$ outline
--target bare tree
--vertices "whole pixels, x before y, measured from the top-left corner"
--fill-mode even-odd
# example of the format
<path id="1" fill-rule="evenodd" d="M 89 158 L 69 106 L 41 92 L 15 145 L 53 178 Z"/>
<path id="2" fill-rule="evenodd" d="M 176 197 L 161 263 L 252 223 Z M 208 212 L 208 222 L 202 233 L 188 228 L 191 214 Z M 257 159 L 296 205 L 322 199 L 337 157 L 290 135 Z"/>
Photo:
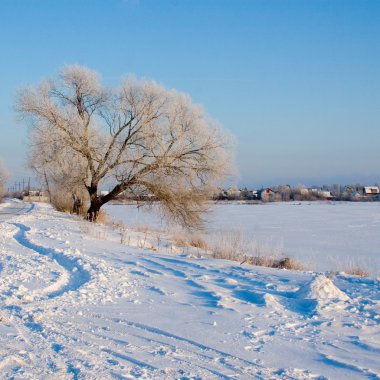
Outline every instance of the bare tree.
<path id="1" fill-rule="evenodd" d="M 107 89 L 101 85 L 98 74 L 86 68 L 76 65 L 63 68 L 56 80 L 46 80 L 37 87 L 25 89 L 19 95 L 18 108 L 21 114 L 31 118 L 33 150 L 31 155 L 42 154 L 43 162 L 38 165 L 40 171 L 48 168 L 57 174 L 56 168 L 67 164 L 70 169 L 66 180 L 86 190 L 89 199 L 88 218 L 94 222 L 101 207 L 127 189 L 137 194 L 148 193 L 155 195 L 166 212 L 184 225 L 195 226 L 199 225 L 203 200 L 211 185 L 224 174 L 231 160 L 228 148 L 229 140 L 224 132 L 208 117 L 200 106 L 194 105 L 187 95 L 166 89 L 154 82 L 140 81 L 132 77 L 125 80 L 118 89 Z M 106 182 L 112 185 L 112 190 L 103 197 L 99 195 L 99 186 Z"/>

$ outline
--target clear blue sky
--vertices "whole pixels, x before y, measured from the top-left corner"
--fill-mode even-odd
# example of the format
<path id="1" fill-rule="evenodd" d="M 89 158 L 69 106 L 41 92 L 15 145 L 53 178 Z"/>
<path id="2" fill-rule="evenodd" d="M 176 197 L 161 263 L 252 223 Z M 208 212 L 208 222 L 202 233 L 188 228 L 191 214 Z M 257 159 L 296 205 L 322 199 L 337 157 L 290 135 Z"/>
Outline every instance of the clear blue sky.
<path id="1" fill-rule="evenodd" d="M 369 184 L 380 181 L 380 1 L 289 0 L 229 0 L 160 1 L 156 0 L 0 0 L 0 155 L 16 180 L 27 173 L 24 167 L 27 148 L 27 129 L 18 122 L 13 109 L 16 90 L 24 84 L 35 84 L 46 76 L 52 76 L 65 64 L 79 63 L 101 72 L 105 84 L 116 85 L 122 76 L 129 73 L 148 78 L 190 94 L 195 102 L 203 104 L 210 115 L 236 136 L 237 148 L 238 184 L 252 186 L 292 183 L 316 184 L 361 181 Z"/>

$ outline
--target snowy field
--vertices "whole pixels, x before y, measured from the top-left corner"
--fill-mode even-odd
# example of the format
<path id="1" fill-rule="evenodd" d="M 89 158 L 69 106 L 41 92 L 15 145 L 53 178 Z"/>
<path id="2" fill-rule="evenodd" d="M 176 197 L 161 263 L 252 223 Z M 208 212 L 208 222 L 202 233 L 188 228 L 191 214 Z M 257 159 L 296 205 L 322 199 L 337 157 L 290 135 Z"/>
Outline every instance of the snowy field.
<path id="1" fill-rule="evenodd" d="M 209 259 L 174 253 L 169 240 L 150 233 L 129 231 L 127 240 L 119 230 L 91 224 L 57 212 L 47 205 L 9 201 L 0 207 L 0 379 L 250 379 L 380 379 L 380 285 L 378 280 L 337 274 L 329 276 L 314 272 L 299 272 L 255 267 L 222 260 Z M 217 209 L 216 214 L 230 212 L 232 224 L 245 223 L 241 216 L 247 208 L 243 205 Z M 364 218 L 362 214 L 355 223 L 374 223 L 375 212 Z M 283 225 L 284 216 L 274 220 L 272 225 Z M 264 212 L 273 208 L 265 206 L 251 209 Z M 290 207 L 288 214 L 295 212 L 296 206 Z M 329 206 L 339 214 L 340 207 Z"/>
<path id="2" fill-rule="evenodd" d="M 337 202 L 287 202 L 258 205 L 252 205 L 241 203 L 210 205 L 210 213 L 207 218 L 206 229 L 207 235 L 212 238 L 229 231 L 240 231 L 251 244 L 252 248 L 250 254 L 255 255 L 256 247 L 265 247 L 266 252 L 279 253 L 283 256 L 295 257 L 307 268 L 320 271 L 343 271 L 358 266 L 364 269 L 373 276 L 380 276 L 380 202 L 369 203 Z M 105 211 L 115 220 L 120 220 L 126 225 L 132 227 L 138 225 L 158 229 L 165 229 L 165 223 L 153 212 L 149 212 L 132 205 L 108 205 Z"/>

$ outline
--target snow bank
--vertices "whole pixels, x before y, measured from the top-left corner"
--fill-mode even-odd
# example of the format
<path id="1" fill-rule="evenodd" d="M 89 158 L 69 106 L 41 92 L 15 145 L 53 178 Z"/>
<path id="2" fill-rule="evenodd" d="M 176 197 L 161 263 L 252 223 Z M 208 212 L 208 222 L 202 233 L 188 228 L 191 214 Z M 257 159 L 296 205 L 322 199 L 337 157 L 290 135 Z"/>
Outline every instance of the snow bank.
<path id="1" fill-rule="evenodd" d="M 298 292 L 298 297 L 300 298 L 316 300 L 319 302 L 325 302 L 333 300 L 336 301 L 348 301 L 349 297 L 345 293 L 338 289 L 330 279 L 323 275 L 318 275 L 314 278 L 307 284 Z"/>

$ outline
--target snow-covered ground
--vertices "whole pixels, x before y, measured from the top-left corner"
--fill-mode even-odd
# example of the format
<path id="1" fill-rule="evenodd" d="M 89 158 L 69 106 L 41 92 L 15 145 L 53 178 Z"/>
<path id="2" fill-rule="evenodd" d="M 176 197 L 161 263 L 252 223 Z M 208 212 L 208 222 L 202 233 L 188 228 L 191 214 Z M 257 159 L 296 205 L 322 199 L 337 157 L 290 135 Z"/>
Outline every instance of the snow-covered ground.
<path id="1" fill-rule="evenodd" d="M 0 210 L 0 377 L 6 379 L 125 379 L 132 378 L 157 379 L 380 379 L 380 285 L 378 280 L 336 274 L 328 276 L 313 272 L 297 272 L 256 267 L 225 261 L 172 253 L 169 241 L 152 233 L 114 230 L 108 227 L 94 225 L 57 212 L 47 205 L 8 201 Z"/>
<path id="2" fill-rule="evenodd" d="M 257 205 L 252 205 L 241 203 L 210 205 L 210 213 L 207 219 L 206 230 L 209 237 L 218 239 L 218 235 L 233 231 L 240 231 L 251 244 L 251 254 L 255 255 L 257 246 L 265 247 L 267 252 L 272 251 L 281 255 L 295 257 L 307 268 L 322 271 L 343 271 L 355 267 L 361 267 L 373 276 L 380 276 L 380 202 L 367 203 L 339 202 L 286 202 Z M 107 212 L 114 220 L 120 220 L 128 226 L 143 225 L 158 229 L 166 228 L 163 222 L 156 214 L 137 207 L 133 205 L 110 205 L 105 207 Z"/>

